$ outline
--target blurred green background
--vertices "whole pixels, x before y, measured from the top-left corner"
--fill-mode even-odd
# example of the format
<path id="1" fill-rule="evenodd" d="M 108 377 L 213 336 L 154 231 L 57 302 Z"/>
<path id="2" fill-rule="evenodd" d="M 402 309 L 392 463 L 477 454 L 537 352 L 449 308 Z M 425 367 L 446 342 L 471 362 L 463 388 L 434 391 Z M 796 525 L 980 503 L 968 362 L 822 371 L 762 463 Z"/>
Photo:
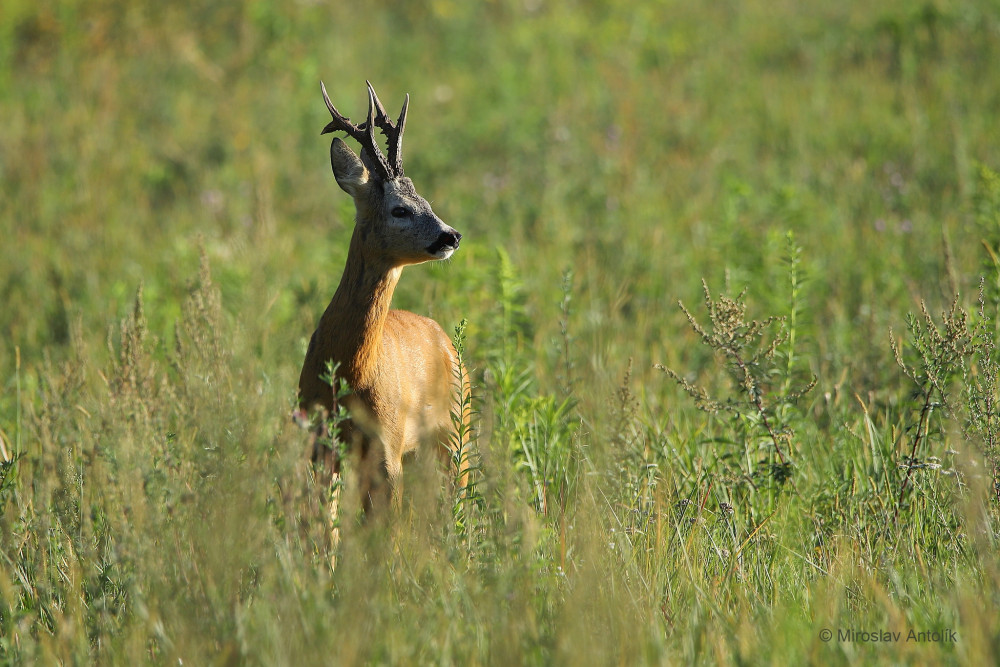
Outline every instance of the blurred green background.
<path id="1" fill-rule="evenodd" d="M 570 406 L 549 415 L 567 441 L 596 452 L 623 437 L 641 454 L 682 450 L 692 469 L 667 475 L 665 503 L 713 488 L 699 461 L 714 460 L 713 423 L 653 363 L 688 371 L 712 390 L 730 386 L 676 304 L 680 298 L 699 318 L 703 277 L 714 292 L 745 293 L 750 318 L 789 314 L 789 253 L 798 254 L 797 373 L 818 379 L 801 412 L 803 496 L 820 495 L 841 449 L 849 460 L 866 430 L 891 456 L 907 454 L 911 388 L 892 357 L 888 331 L 905 334 L 905 316 L 924 300 L 934 317 L 954 299 L 973 310 L 982 276 L 995 283 L 996 265 L 987 251 L 1000 242 L 1000 4 L 991 0 L 851 2 L 621 2 L 545 0 L 177 3 L 3 0 L 0 23 L 0 431 L 22 466 L 4 488 L 6 561 L 12 572 L 32 559 L 23 545 L 64 529 L 41 509 L 62 492 L 67 464 L 82 491 L 93 461 L 143 461 L 144 438 L 120 440 L 95 426 L 121 418 L 108 391 L 125 362 L 128 332 L 120 328 L 142 287 L 147 337 L 138 343 L 153 383 L 181 387 L 187 356 L 211 340 L 219 412 L 177 397 L 160 432 L 146 396 L 150 432 L 197 450 L 235 438 L 240 452 L 284 451 L 281 465 L 292 468 L 297 435 L 282 431 L 309 336 L 339 281 L 353 222 L 353 205 L 331 179 L 320 79 L 341 111 L 357 119 L 364 113 L 366 78 L 392 113 L 410 93 L 405 171 L 443 219 L 464 235 L 453 260 L 406 269 L 394 304 L 436 318 L 448 332 L 467 318 L 466 357 L 481 395 L 483 442 L 514 451 L 519 420 L 501 373 L 515 367 L 543 407 Z M 785 633 L 814 639 L 809 612 L 759 639 L 748 629 L 781 612 L 800 579 L 781 580 L 736 602 L 731 617 L 716 608 L 685 620 L 637 602 L 618 621 L 651 615 L 648 643 L 594 660 L 737 660 L 771 655 Z M 8 610 L 0 656 L 102 656 L 99 636 L 121 649 L 125 627 L 158 644 L 150 660 L 191 654 L 155 636 L 142 590 L 170 591 L 181 579 L 128 589 L 125 615 L 90 628 L 71 650 L 32 589 L 56 558 L 19 583 L 13 574 L 0 581 Z M 534 644 L 512 624 L 511 660 L 543 663 L 572 656 L 558 640 L 574 594 L 550 577 L 528 615 L 551 633 Z M 869 473 L 849 473 L 826 509 L 845 518 L 879 507 L 879 527 L 900 486 L 891 465 L 864 507 L 845 507 Z M 384 652 L 354 654 L 360 661 L 484 661 L 490 642 L 417 654 L 396 651 L 408 639 L 390 636 Z M 198 267 L 204 251 L 221 305 L 194 334 L 185 334 L 186 303 L 213 294 Z M 253 643 L 219 648 L 232 625 L 218 631 L 186 630 L 224 655 L 253 662 Z M 365 595 L 333 580 L 338 593 L 313 601 L 318 619 Z M 998 655 L 995 622 L 972 651 L 958 657 Z M 700 627 L 719 652 L 682 642 L 682 628 Z M 964 440 L 953 422 L 936 433 L 937 452 Z M 236 468 L 258 482 L 276 474 L 264 454 L 258 467 Z M 502 584 L 466 598 L 504 607 Z M 996 562 L 970 564 L 971 580 L 992 581 Z M 539 529 L 556 543 L 565 524 L 543 514 Z M 753 506 L 741 543 L 775 505 Z M 500 572 L 532 567 L 496 548 Z M 656 558 L 678 561 L 677 544 L 663 537 Z M 142 581 L 144 551 L 131 552 L 132 581 Z M 782 656 L 816 660 L 803 639 Z M 51 448 L 83 447 L 68 464 Z M 223 617 L 237 603 L 208 596 Z M 905 589 L 911 594 L 929 611 L 934 596 Z M 729 622 L 726 641 L 704 629 Z M 872 607 L 831 604 L 846 615 Z M 113 490 L 94 506 L 117 507 Z M 406 598 L 385 581 L 386 600 Z M 426 586 L 456 587 L 445 575 Z M 269 507 L 266 488 L 253 497 Z M 595 518 L 594 536 L 609 528 Z"/>
<path id="2" fill-rule="evenodd" d="M 363 10 L 344 3 L 31 3 L 5 1 L 0 39 L 2 126 L 2 326 L 28 365 L 66 345 L 73 322 L 98 335 L 127 310 L 137 285 L 143 282 L 157 331 L 169 329 L 186 279 L 195 272 L 200 237 L 212 261 L 226 310 L 259 331 L 267 364 L 294 367 L 299 350 L 283 347 L 304 340 L 339 279 L 353 213 L 329 174 L 319 79 L 348 114 L 363 114 L 366 77 L 394 109 L 408 91 L 414 100 L 406 154 L 407 174 L 468 241 L 451 264 L 408 271 L 397 303 L 454 321 L 467 316 L 474 338 L 493 304 L 485 279 L 503 247 L 524 283 L 533 340 L 545 342 L 553 329 L 560 273 L 573 268 L 579 305 L 575 330 L 592 370 L 620 373 L 625 358 L 673 360 L 685 334 L 674 301 L 697 298 L 700 278 L 751 286 L 750 299 L 766 301 L 768 272 L 790 229 L 805 252 L 820 355 L 816 363 L 851 367 L 860 382 L 880 383 L 871 356 L 882 356 L 884 333 L 919 296 L 937 303 L 949 278 L 965 289 L 975 289 L 977 237 L 969 216 L 976 164 L 997 165 L 997 12 L 991 3 L 767 3 L 370 3 Z M 10 343 L 0 367 L 13 371 Z"/>

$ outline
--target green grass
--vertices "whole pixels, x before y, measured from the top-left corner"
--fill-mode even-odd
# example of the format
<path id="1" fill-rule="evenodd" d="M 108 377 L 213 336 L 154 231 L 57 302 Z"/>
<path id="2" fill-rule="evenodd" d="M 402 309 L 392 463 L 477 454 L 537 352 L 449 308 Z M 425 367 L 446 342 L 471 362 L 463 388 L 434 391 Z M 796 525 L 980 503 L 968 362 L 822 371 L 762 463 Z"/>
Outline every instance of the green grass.
<path id="1" fill-rule="evenodd" d="M 1000 8 L 990 2 L 782 3 L 433 2 L 184 4 L 5 0 L 0 17 L 0 432 L 8 455 L 0 469 L 0 663 L 306 664 L 995 663 L 1000 657 L 999 351 L 1000 257 Z M 345 114 L 362 114 L 366 77 L 392 109 L 410 92 L 406 172 L 464 242 L 452 261 L 406 269 L 394 303 L 434 318 L 450 331 L 465 319 L 464 355 L 473 377 L 475 495 L 458 503 L 431 465 L 411 466 L 402 516 L 361 527 L 348 490 L 344 541 L 331 572 L 321 503 L 307 471 L 307 436 L 288 419 L 306 342 L 341 277 L 354 210 L 329 173 L 320 78 Z M 837 636 L 850 630 L 902 632 L 900 642 L 862 642 Z M 910 631 L 955 631 L 955 641 L 905 641 Z"/>

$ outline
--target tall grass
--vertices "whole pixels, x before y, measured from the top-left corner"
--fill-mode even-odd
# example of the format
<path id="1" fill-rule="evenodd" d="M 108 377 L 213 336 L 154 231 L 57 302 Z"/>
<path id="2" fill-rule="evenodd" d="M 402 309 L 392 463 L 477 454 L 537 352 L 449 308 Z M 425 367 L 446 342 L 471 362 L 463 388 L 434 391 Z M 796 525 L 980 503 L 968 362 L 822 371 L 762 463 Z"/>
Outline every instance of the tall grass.
<path id="1" fill-rule="evenodd" d="M 1000 107 L 1000 10 L 980 2 L 795 3 L 376 2 L 365 5 L 251 2 L 170 4 L 6 0 L 0 13 L 0 452 L 0 661 L 6 663 L 314 664 L 995 663 L 1000 655 L 998 384 L 1000 184 L 995 109 Z M 455 329 L 470 376 L 472 428 L 459 433 L 475 484 L 461 496 L 429 460 L 408 467 L 404 510 L 392 519 L 361 523 L 348 482 L 335 570 L 320 490 L 309 471 L 309 436 L 288 419 L 307 339 L 340 277 L 354 212 L 330 181 L 318 82 L 322 78 L 347 114 L 361 113 L 365 77 L 390 99 L 411 92 L 406 172 L 467 242 L 450 262 L 406 269 L 395 302 Z M 857 633 L 885 631 L 902 638 L 875 642 Z M 906 640 L 910 630 L 938 640 Z"/>

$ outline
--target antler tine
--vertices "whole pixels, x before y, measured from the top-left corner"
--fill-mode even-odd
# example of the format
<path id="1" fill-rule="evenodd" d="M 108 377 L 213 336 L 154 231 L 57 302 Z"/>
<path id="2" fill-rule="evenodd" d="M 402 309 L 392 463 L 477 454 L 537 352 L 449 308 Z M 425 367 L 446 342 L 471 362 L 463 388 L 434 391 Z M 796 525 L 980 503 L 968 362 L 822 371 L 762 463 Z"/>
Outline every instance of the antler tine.
<path id="1" fill-rule="evenodd" d="M 408 93 L 399 118 L 395 126 L 391 121 L 370 82 L 366 81 L 371 97 L 374 101 L 375 110 L 374 121 L 387 140 L 388 156 L 388 164 L 395 172 L 396 176 L 403 176 L 401 149 L 402 136 L 409 99 Z"/>
<path id="2" fill-rule="evenodd" d="M 406 94 L 402 108 L 394 130 L 394 136 L 389 138 L 388 153 L 388 159 L 397 171 L 400 176 L 403 175 L 402 156 L 402 140 L 405 127 L 406 117 L 409 101 L 409 94 Z"/>
<path id="3" fill-rule="evenodd" d="M 352 123 L 348 118 L 339 113 L 332 103 L 324 84 L 321 80 L 321 89 L 324 101 L 333 119 L 332 121 L 325 126 L 320 135 L 338 131 L 343 131 L 357 140 L 362 132 L 360 128 Z"/>
<path id="4" fill-rule="evenodd" d="M 391 129 L 392 125 L 373 87 L 367 79 L 366 84 L 368 88 L 370 96 L 374 101 L 375 112 L 375 116 L 374 120 L 376 125 L 385 133 L 387 124 Z"/>
<path id="5" fill-rule="evenodd" d="M 386 118 L 383 110 L 372 87 L 369 82 L 368 86 L 369 98 L 369 106 L 367 118 L 365 126 L 365 140 L 361 142 L 364 149 L 368 150 L 372 158 L 376 160 L 380 170 L 384 172 L 383 176 L 388 180 L 391 180 L 400 174 L 395 174 L 379 148 L 375 138 L 374 131 L 376 120 L 379 116 Z M 378 111 L 378 117 L 376 114 L 376 108 Z"/>

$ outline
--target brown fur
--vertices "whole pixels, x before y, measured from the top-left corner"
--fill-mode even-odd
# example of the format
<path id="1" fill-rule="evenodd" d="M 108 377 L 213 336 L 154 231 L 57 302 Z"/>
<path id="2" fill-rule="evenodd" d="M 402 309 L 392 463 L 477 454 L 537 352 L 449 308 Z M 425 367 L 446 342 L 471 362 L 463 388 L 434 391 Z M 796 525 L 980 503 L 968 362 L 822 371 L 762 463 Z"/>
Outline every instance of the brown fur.
<path id="1" fill-rule="evenodd" d="M 367 513 L 377 506 L 400 503 L 403 457 L 426 444 L 436 448 L 447 459 L 454 431 L 452 416 L 469 390 L 467 380 L 458 391 L 458 356 L 448 336 L 435 321 L 409 312 L 390 309 L 391 297 L 405 265 L 450 256 L 461 237 L 438 219 L 404 176 L 385 183 L 373 175 L 339 138 L 330 146 L 334 172 L 341 187 L 355 199 L 357 218 L 342 279 L 312 338 L 299 379 L 299 409 L 334 412 L 333 389 L 321 379 L 330 360 L 338 365 L 337 376 L 345 381 L 352 392 L 345 400 L 351 419 L 342 428 L 342 440 L 360 454 L 359 476 L 363 505 Z M 330 481 L 340 474 L 340 462 L 332 451 L 317 449 L 313 457 L 323 459 Z M 433 253 L 428 250 L 442 234 L 453 234 L 455 247 Z M 415 213 L 404 220 L 391 214 L 401 206 Z"/>

